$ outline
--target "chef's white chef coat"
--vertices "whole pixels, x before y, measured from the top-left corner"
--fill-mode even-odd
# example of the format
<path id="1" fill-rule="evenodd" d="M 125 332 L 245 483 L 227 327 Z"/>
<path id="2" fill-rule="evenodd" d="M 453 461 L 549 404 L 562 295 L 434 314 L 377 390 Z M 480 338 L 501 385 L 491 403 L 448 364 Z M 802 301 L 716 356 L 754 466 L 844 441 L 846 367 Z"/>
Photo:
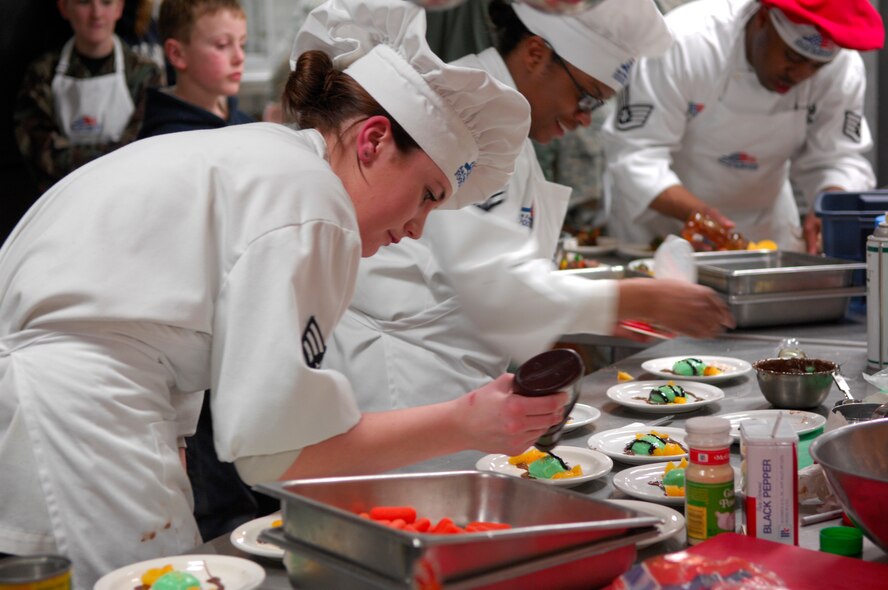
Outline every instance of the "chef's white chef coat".
<path id="1" fill-rule="evenodd" d="M 682 222 L 649 210 L 650 203 L 666 188 L 680 183 L 735 222 L 738 230 L 751 240 L 773 239 L 783 248 L 803 248 L 798 212 L 789 180 L 810 200 L 829 185 L 857 191 L 874 187 L 875 181 L 871 167 L 863 155 L 873 144 L 863 113 L 866 72 L 858 52 L 843 50 L 815 75 L 782 95 L 762 88 L 745 56 L 744 27 L 760 4 L 753 0 L 712 0 L 689 3 L 667 14 L 666 19 L 675 38 L 672 48 L 661 58 L 640 60 L 615 110 L 605 123 L 603 135 L 607 161 L 605 188 L 609 208 L 608 221 L 612 233 L 622 241 L 641 242 L 680 231 Z"/>
<path id="2" fill-rule="evenodd" d="M 355 295 L 348 310 L 336 328 L 328 356 L 331 367 L 349 376 L 362 411 L 375 411 L 426 404 L 450 399 L 485 384 L 505 370 L 510 359 L 520 362 L 546 349 L 562 334 L 570 332 L 611 332 L 616 318 L 617 287 L 614 281 L 590 281 L 553 272 L 553 257 L 571 189 L 545 180 L 529 139 L 516 162 L 516 171 L 502 194 L 494 195 L 483 206 L 451 211 L 436 211 L 428 218 L 422 239 L 392 245 L 361 261 Z M 508 69 L 494 48 L 464 58 L 455 64 L 482 69 L 514 88 Z"/>
<path id="3" fill-rule="evenodd" d="M 318 133 L 262 123 L 174 134 L 138 141 L 78 169 L 45 194 L 18 225 L 0 253 L 0 473 L 0 552 L 58 551 L 72 558 L 77 588 L 88 588 L 103 573 L 143 559 L 179 553 L 199 543 L 188 480 L 177 457 L 177 438 L 194 432 L 203 389 L 211 387 L 217 454 L 225 461 L 293 451 L 349 430 L 360 417 L 345 377 L 320 366 L 325 343 L 351 296 L 360 253 L 360 236 L 351 200 L 326 161 L 326 143 Z"/>

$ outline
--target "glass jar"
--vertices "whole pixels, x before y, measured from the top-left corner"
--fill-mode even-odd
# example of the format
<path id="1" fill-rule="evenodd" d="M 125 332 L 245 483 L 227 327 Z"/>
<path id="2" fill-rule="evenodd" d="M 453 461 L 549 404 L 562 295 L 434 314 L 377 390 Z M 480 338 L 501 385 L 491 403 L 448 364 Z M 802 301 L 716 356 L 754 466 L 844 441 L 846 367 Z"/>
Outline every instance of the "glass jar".
<path id="1" fill-rule="evenodd" d="M 687 433 L 686 441 L 689 448 L 689 463 L 685 471 L 685 512 L 688 544 L 694 545 L 723 532 L 735 532 L 735 522 L 734 471 L 730 464 L 731 426 L 727 419 L 716 417 L 697 417 L 688 419 L 685 426 Z"/>

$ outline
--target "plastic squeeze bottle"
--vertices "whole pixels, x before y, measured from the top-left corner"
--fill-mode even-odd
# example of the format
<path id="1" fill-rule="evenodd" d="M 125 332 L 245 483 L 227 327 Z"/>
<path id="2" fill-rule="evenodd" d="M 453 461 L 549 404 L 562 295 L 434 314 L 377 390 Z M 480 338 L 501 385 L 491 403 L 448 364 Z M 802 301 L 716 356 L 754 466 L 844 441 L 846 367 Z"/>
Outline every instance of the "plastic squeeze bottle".
<path id="1" fill-rule="evenodd" d="M 689 448 L 689 463 L 685 471 L 685 515 L 687 523 L 687 541 L 691 546 L 723 532 L 735 532 L 735 510 L 734 471 L 730 464 L 731 426 L 727 419 L 716 417 L 697 417 L 688 419 L 685 426 L 687 433 L 686 441 Z"/>

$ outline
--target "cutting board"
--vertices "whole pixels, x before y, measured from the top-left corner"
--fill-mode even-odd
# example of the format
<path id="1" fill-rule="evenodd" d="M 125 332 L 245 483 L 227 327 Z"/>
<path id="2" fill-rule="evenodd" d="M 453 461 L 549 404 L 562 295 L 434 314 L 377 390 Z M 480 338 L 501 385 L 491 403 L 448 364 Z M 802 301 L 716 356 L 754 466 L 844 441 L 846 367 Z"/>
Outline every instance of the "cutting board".
<path id="1" fill-rule="evenodd" d="M 866 590 L 888 587 L 888 565 L 855 559 L 754 538 L 734 533 L 723 533 L 688 549 L 688 552 L 714 558 L 723 558 L 727 556 L 739 557 L 773 572 L 781 578 L 788 588 L 795 590 L 852 588 Z"/>

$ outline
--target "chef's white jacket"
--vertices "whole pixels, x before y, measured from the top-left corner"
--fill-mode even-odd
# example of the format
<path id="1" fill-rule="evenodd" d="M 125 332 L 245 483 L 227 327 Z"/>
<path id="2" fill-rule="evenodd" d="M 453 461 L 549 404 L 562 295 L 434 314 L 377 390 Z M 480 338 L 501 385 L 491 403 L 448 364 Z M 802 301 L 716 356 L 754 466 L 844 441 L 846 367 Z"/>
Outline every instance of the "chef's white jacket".
<path id="1" fill-rule="evenodd" d="M 349 430 L 360 418 L 347 379 L 321 365 L 326 342 L 350 298 L 360 255 L 360 236 L 350 197 L 327 163 L 325 140 L 315 131 L 294 131 L 278 124 L 254 124 L 168 135 L 136 142 L 75 171 L 46 193 L 22 220 L 0 252 L 0 490 L 0 552 L 58 551 L 72 558 L 77 588 L 89 588 L 97 576 L 134 561 L 182 552 L 200 541 L 191 511 L 190 486 L 177 456 L 177 438 L 194 432 L 203 389 L 211 387 L 216 449 L 222 461 L 293 451 Z"/>
<path id="2" fill-rule="evenodd" d="M 349 375 L 362 411 L 379 410 L 420 405 L 450 399 L 480 386 L 504 372 L 511 358 L 519 363 L 546 349 L 564 333 L 611 333 L 616 320 L 617 288 L 615 281 L 590 281 L 554 272 L 552 259 L 565 214 L 570 188 L 546 182 L 529 139 L 516 162 L 516 170 L 503 193 L 491 196 L 484 208 L 473 207 L 452 211 L 437 211 L 430 215 L 422 238 L 381 249 L 375 256 L 361 260 L 355 297 L 335 332 L 329 355 L 330 367 Z M 483 69 L 511 87 L 516 87 L 501 56 L 492 48 L 479 54 L 465 57 L 455 64 Z"/>
<path id="3" fill-rule="evenodd" d="M 851 191 L 873 188 L 875 181 L 871 166 L 862 154 L 873 145 L 863 113 L 866 72 L 858 52 L 844 50 L 812 77 L 782 95 L 762 88 L 745 56 L 744 27 L 760 4 L 753 0 L 711 0 L 686 4 L 668 13 L 666 19 L 676 41 L 663 57 L 642 59 L 634 69 L 628 87 L 621 93 L 617 109 L 605 123 L 603 135 L 607 161 L 605 185 L 610 232 L 623 241 L 642 242 L 680 230 L 682 222 L 654 212 L 648 205 L 664 190 L 679 183 L 737 223 L 737 229 L 752 240 L 773 239 L 784 248 L 802 248 L 799 218 L 789 179 L 810 202 L 821 189 L 835 185 Z"/>

